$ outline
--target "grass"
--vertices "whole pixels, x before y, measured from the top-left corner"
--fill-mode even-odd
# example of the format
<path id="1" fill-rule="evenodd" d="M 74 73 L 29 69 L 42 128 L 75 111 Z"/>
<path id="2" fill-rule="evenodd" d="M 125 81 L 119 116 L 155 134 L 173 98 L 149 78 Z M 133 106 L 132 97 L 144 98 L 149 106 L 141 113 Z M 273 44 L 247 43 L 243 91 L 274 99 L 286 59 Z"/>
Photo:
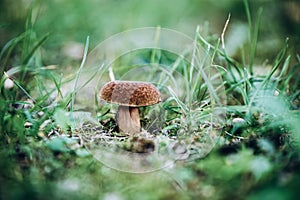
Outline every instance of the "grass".
<path id="1" fill-rule="evenodd" d="M 244 1 L 249 25 L 249 42 L 243 48 L 242 62 L 228 56 L 219 38 L 207 40 L 204 36 L 207 31 L 197 28 L 191 52 L 185 52 L 180 57 L 176 53 L 157 48 L 142 49 L 137 51 L 126 52 L 109 64 L 103 64 L 95 71 L 88 55 L 89 39 L 87 38 L 83 60 L 76 73 L 69 79 L 65 80 L 55 68 L 42 66 L 41 50 L 48 35 L 37 37 L 29 17 L 26 32 L 8 42 L 2 49 L 0 57 L 2 71 L 0 105 L 0 168 L 0 197 L 4 199 L 108 199 L 112 198 L 121 199 L 260 199 L 264 198 L 296 199 L 299 180 L 299 107 L 296 103 L 299 98 L 299 82 L 292 69 L 298 68 L 300 64 L 299 56 L 294 57 L 289 51 L 288 40 L 273 62 L 271 70 L 262 77 L 255 74 L 255 58 L 262 10 L 258 11 L 257 17 L 254 21 L 247 1 Z M 118 79 L 138 79 L 153 82 L 160 90 L 165 100 L 158 105 L 141 109 L 142 126 L 146 129 L 141 136 L 133 137 L 117 132 L 114 116 L 117 107 L 105 104 L 97 98 L 97 90 L 110 77 L 108 70 L 112 63 L 114 76 Z M 87 103 L 76 99 L 96 81 L 88 101 L 93 103 L 84 108 L 81 104 Z M 153 144 L 157 151 L 153 157 L 138 153 L 150 150 Z M 154 30 L 157 34 L 157 40 L 169 31 L 159 28 Z M 64 86 L 73 80 L 74 85 L 66 95 L 63 91 Z M 17 61 L 13 60 L 13 53 L 19 53 Z M 11 62 L 16 67 L 9 68 Z M 95 72 L 86 78 L 90 71 Z"/>

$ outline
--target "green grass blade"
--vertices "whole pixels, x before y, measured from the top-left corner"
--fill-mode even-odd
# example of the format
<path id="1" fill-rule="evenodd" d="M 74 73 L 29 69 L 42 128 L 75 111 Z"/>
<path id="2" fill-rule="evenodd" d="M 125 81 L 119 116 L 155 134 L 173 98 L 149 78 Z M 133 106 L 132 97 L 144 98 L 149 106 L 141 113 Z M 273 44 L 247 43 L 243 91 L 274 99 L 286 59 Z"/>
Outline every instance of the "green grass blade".
<path id="1" fill-rule="evenodd" d="M 262 8 L 259 8 L 256 21 L 253 32 L 252 36 L 250 39 L 251 43 L 250 48 L 250 56 L 249 71 L 251 76 L 253 76 L 253 68 L 254 62 L 257 46 L 259 30 L 261 19 L 261 17 L 263 10 Z M 250 30 L 252 31 L 251 28 Z"/>
<path id="2" fill-rule="evenodd" d="M 186 116 L 187 113 L 189 113 L 189 109 L 188 108 L 185 104 L 185 103 L 181 101 L 171 87 L 167 86 L 169 87 L 167 87 L 174 100 L 176 101 L 178 105 Z"/>
<path id="3" fill-rule="evenodd" d="M 193 77 L 195 61 L 194 59 L 196 55 L 197 45 L 197 36 L 199 35 L 199 31 L 200 27 L 198 26 L 197 25 L 195 37 L 193 43 L 194 43 L 193 45 L 193 49 L 191 61 L 190 66 L 190 77 Z M 189 80 L 192 81 L 192 79 Z M 192 84 L 191 81 L 190 84 Z"/>
<path id="4" fill-rule="evenodd" d="M 77 91 L 77 87 L 79 78 L 81 73 L 86 60 L 89 44 L 89 35 L 86 40 L 86 41 L 83 57 L 81 64 L 78 71 L 77 72 L 75 79 L 75 82 L 73 91 L 71 96 L 71 100 L 70 111 L 73 112 L 74 106 L 75 98 Z"/>
<path id="5" fill-rule="evenodd" d="M 214 89 L 213 85 L 208 77 L 204 71 L 204 70 L 200 68 L 201 73 L 202 77 L 207 85 L 209 91 L 211 95 L 213 101 L 214 100 L 217 104 L 217 105 L 221 106 L 222 105 L 218 96 L 216 93 L 215 89 Z"/>
<path id="6" fill-rule="evenodd" d="M 14 83 L 26 96 L 34 102 L 35 102 L 35 100 L 21 85 L 17 82 L 19 81 L 14 80 Z"/>
<path id="7" fill-rule="evenodd" d="M 248 0 L 244 0 L 245 9 L 248 22 L 249 26 L 249 37 L 251 35 L 251 31 L 250 31 L 252 28 L 252 22 L 250 10 L 249 4 Z"/>
<path id="8" fill-rule="evenodd" d="M 2 67 L 0 69 L 0 74 L 4 74 L 3 73 L 6 69 L 8 62 L 9 59 L 12 53 L 12 52 L 16 46 L 18 44 L 26 37 L 28 33 L 26 32 L 24 32 L 24 33 L 6 43 L 6 44 L 2 49 L 0 55 L 0 61 L 4 56 L 6 52 L 6 55 L 2 64 L 1 63 Z"/>
<path id="9" fill-rule="evenodd" d="M 262 86 L 262 87 L 266 87 L 264 86 L 268 85 L 268 83 L 271 78 L 278 69 L 280 66 L 283 60 L 285 55 L 286 55 L 287 47 L 288 49 L 287 40 L 286 42 L 286 46 L 280 51 L 275 60 L 274 66 L 273 67 L 270 72 L 264 80 Z M 290 59 L 286 60 L 289 61 L 289 60 Z M 286 65 L 285 68 L 287 67 Z"/>
<path id="10" fill-rule="evenodd" d="M 31 50 L 25 58 L 23 62 L 24 65 L 27 65 L 30 60 L 31 59 L 33 55 L 40 46 L 48 39 L 49 35 L 48 32 L 47 34 L 43 36 Z"/>
<path id="11" fill-rule="evenodd" d="M 156 63 L 156 59 L 155 59 L 158 54 L 161 50 L 157 48 L 153 48 L 151 52 L 151 56 L 150 60 L 152 64 L 155 64 Z M 161 28 L 158 26 L 156 29 L 154 40 L 154 46 L 157 47 L 160 37 L 161 32 Z"/>

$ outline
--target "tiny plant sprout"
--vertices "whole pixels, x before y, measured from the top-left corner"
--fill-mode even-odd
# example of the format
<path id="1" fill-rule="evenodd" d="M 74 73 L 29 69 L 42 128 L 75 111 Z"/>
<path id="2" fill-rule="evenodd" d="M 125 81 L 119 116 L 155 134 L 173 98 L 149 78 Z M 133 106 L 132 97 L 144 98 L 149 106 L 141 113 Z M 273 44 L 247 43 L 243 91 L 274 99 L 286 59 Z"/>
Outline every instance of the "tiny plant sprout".
<path id="1" fill-rule="evenodd" d="M 102 88 L 100 92 L 100 98 L 107 102 L 112 103 L 119 105 L 116 117 L 117 124 L 120 131 L 131 134 L 138 133 L 142 130 L 141 129 L 139 114 L 139 107 L 144 106 L 148 106 L 156 104 L 161 102 L 161 96 L 158 90 L 153 84 L 146 82 L 122 81 L 112 81 L 105 84 Z"/>

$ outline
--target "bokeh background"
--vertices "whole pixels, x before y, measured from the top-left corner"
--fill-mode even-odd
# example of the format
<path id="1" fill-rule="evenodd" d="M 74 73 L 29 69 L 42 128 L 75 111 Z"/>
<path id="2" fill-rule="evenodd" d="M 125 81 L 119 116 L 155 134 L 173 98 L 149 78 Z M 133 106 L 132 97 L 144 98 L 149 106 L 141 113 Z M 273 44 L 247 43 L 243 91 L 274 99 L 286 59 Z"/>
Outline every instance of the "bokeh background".
<path id="1" fill-rule="evenodd" d="M 50 64 L 59 64 L 67 57 L 64 54 L 64 49 L 66 45 L 77 48 L 85 42 L 87 36 L 90 36 L 90 47 L 93 47 L 106 38 L 122 31 L 134 28 L 158 26 L 174 29 L 194 37 L 193 36 L 198 25 L 208 31 L 207 35 L 219 38 L 229 14 L 232 16 L 226 33 L 227 52 L 232 56 L 238 56 L 240 47 L 247 41 L 248 34 L 247 23 L 247 17 L 243 0 L 188 0 L 184 1 L 180 0 L 148 0 L 144 1 L 136 0 L 89 0 L 85 1 L 75 0 L 1 0 L 0 3 L 0 49 L 11 39 L 19 35 L 25 31 L 26 20 L 30 20 L 38 37 L 42 37 L 46 34 L 50 34 L 48 39 L 43 46 L 45 50 L 43 60 L 45 65 Z M 261 58 L 258 62 L 263 62 L 266 60 L 272 60 L 282 47 L 286 38 L 291 39 L 289 43 L 294 53 L 299 53 L 300 17 L 300 1 L 274 0 L 249 0 L 252 17 L 255 22 L 256 13 L 259 8 L 263 9 L 259 34 L 258 49 L 257 57 Z"/>

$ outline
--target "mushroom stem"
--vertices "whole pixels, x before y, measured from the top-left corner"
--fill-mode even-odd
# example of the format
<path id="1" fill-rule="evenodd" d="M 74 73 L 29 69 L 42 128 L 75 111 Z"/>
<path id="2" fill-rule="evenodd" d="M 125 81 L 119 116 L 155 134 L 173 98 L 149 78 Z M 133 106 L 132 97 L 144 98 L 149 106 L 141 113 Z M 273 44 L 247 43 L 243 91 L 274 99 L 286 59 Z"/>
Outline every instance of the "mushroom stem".
<path id="1" fill-rule="evenodd" d="M 119 130 L 127 133 L 132 134 L 140 132 L 140 126 L 139 109 L 136 107 L 123 106 L 119 106 L 117 114 L 117 122 Z"/>

